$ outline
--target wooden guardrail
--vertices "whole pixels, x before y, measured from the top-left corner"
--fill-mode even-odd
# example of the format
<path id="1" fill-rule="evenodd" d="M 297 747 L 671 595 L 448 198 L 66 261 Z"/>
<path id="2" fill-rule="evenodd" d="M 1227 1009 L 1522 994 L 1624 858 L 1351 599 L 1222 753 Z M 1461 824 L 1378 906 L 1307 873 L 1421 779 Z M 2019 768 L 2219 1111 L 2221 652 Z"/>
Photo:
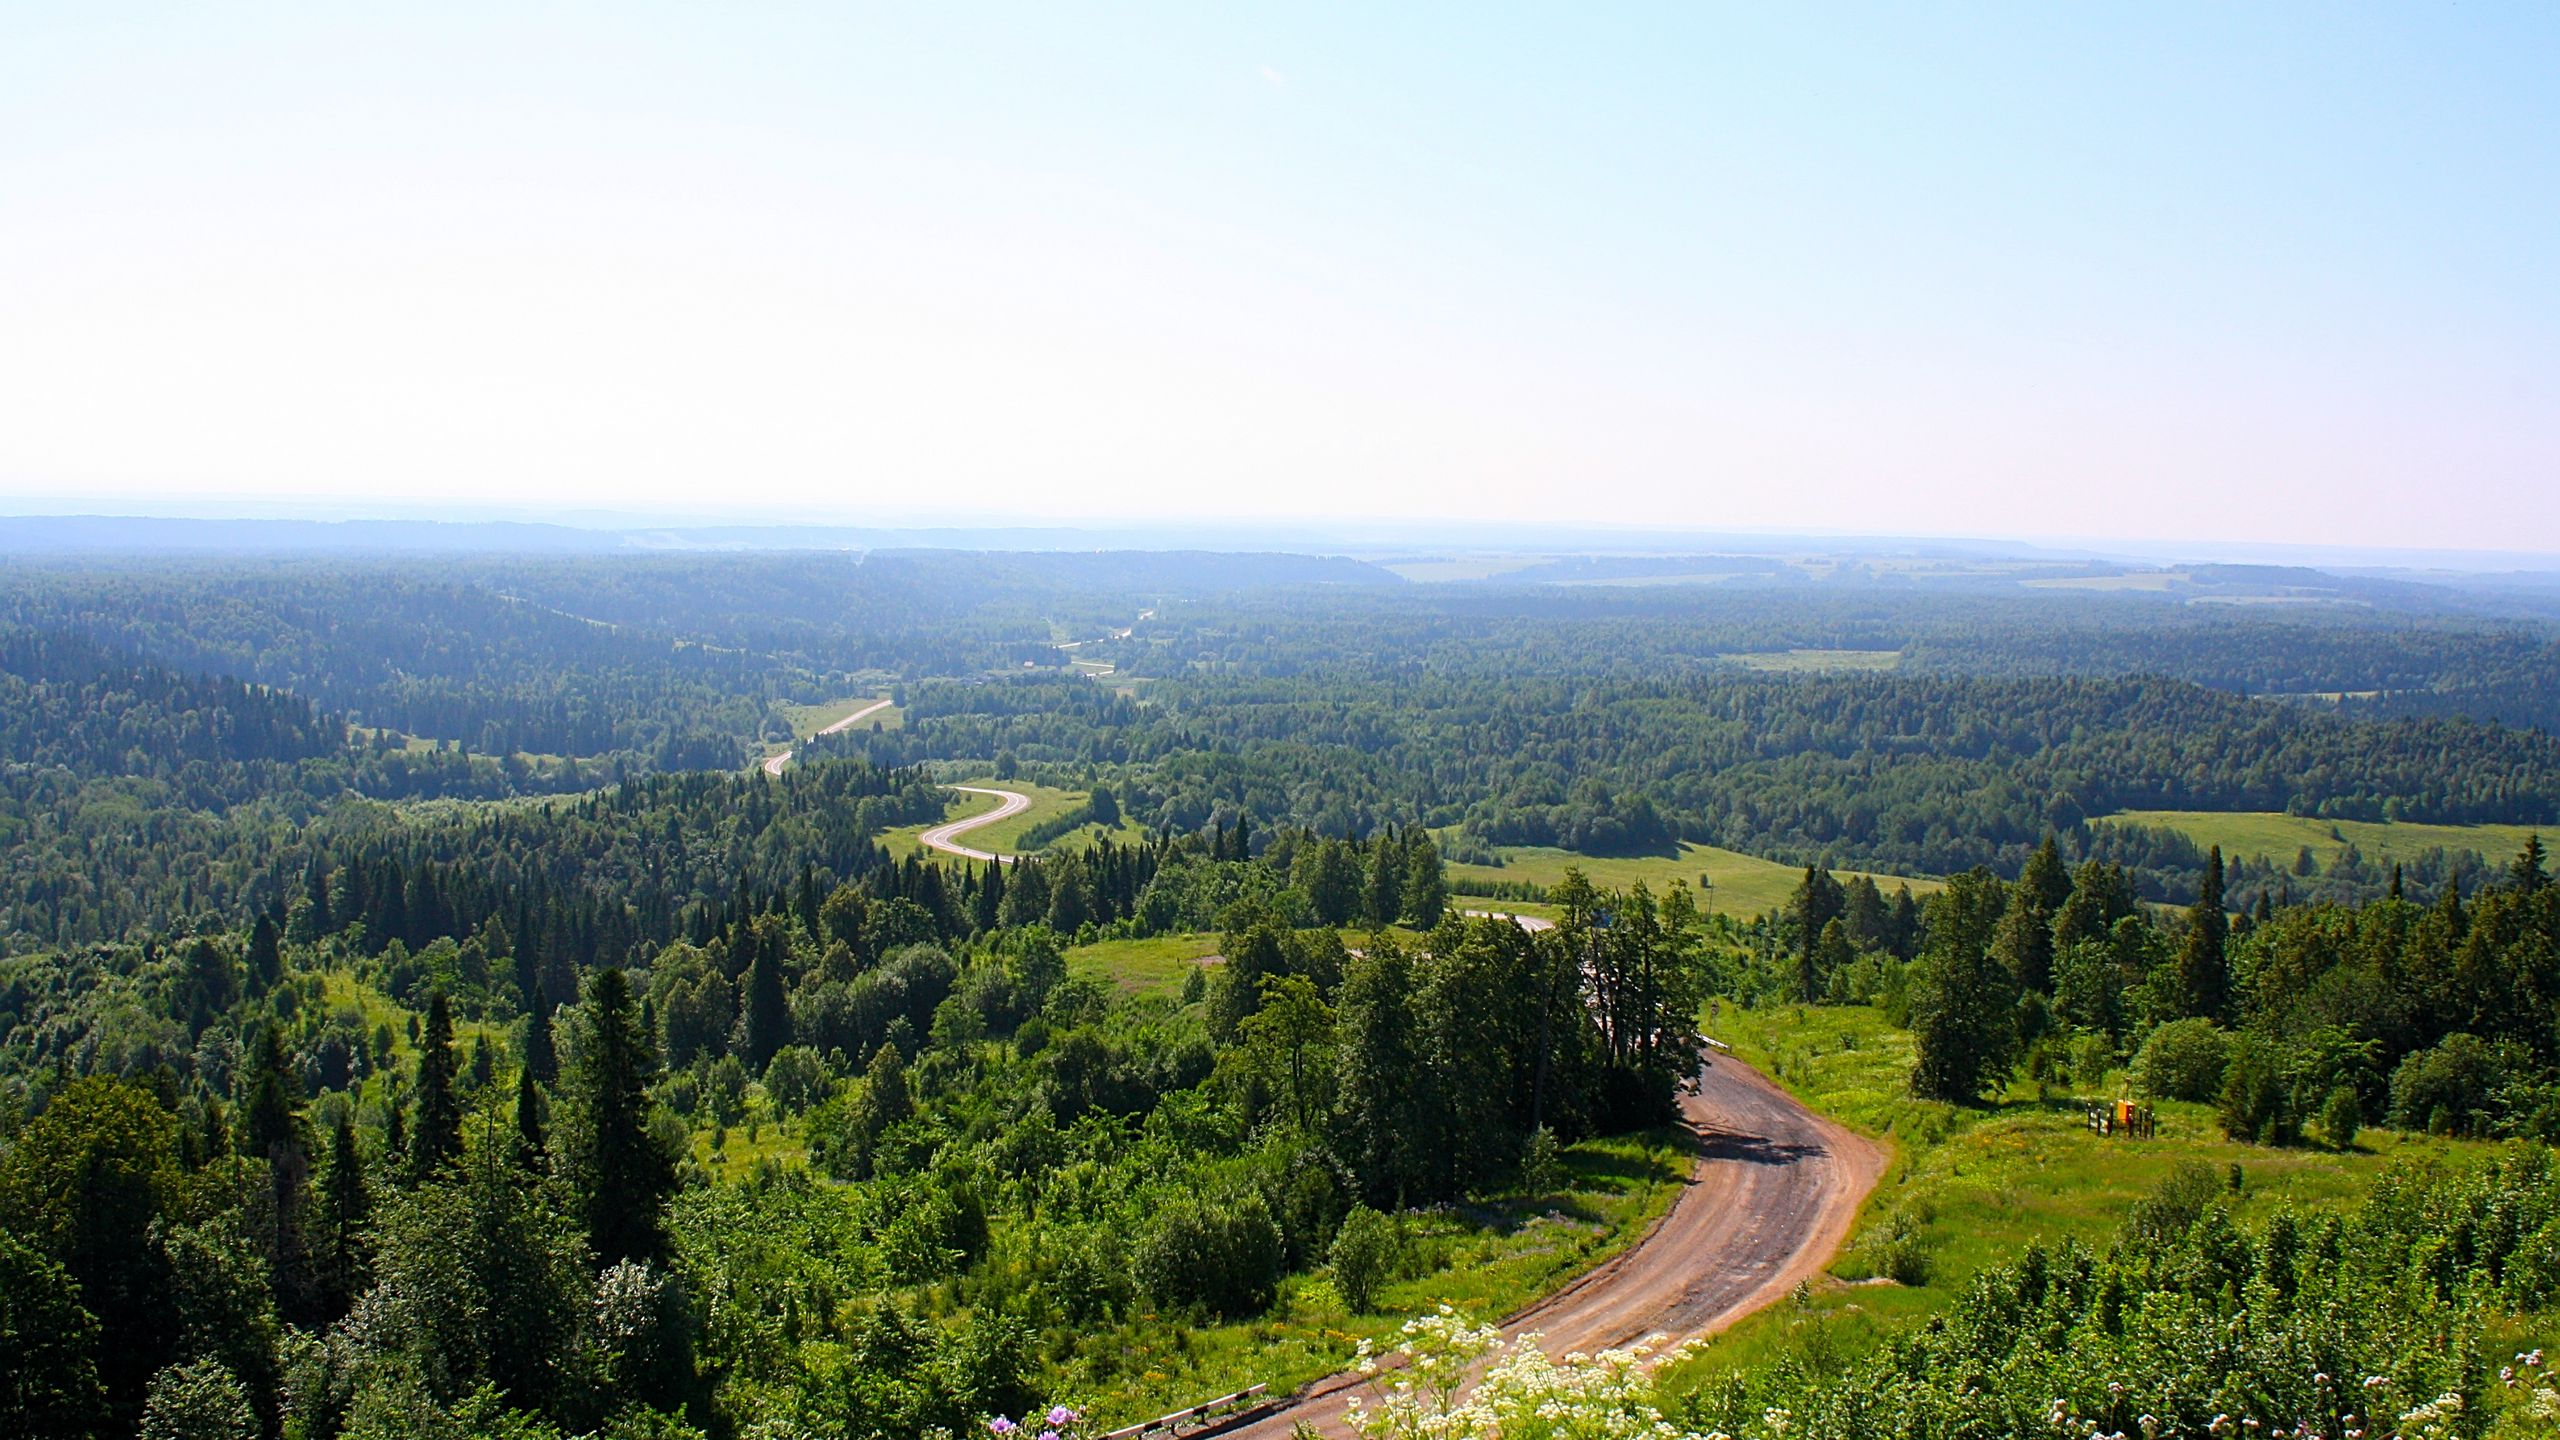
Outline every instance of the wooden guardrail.
<path id="1" fill-rule="evenodd" d="M 1139 1440 L 1146 1435 L 1176 1435 L 1184 1425 L 1227 1419 L 1258 1406 L 1267 1392 L 1267 1385 L 1257 1384 L 1246 1389 L 1226 1395 L 1150 1420 L 1107 1433 L 1102 1440 Z"/>

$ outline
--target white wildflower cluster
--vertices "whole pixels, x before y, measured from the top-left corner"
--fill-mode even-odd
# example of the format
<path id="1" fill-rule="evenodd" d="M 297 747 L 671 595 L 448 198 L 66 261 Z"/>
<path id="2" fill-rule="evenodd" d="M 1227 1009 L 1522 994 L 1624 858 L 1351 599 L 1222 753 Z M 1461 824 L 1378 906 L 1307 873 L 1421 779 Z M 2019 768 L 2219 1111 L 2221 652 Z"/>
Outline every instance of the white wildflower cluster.
<path id="1" fill-rule="evenodd" d="M 1551 1358 L 1530 1334 L 1505 1344 L 1494 1327 L 1473 1325 L 1446 1306 L 1438 1314 L 1417 1318 L 1403 1326 L 1404 1350 L 1383 1364 L 1363 1354 L 1362 1372 L 1379 1377 L 1375 1405 L 1354 1397 L 1347 1418 L 1362 1440 L 1732 1440 L 1722 1435 L 1691 1437 L 1661 1415 L 1649 1371 L 1655 1362 L 1688 1354 L 1686 1346 L 1663 1350 L 1660 1337 L 1625 1348 Z M 1769 1428 L 1773 1436 L 1786 1433 L 1784 1415 L 1772 1415 Z"/>

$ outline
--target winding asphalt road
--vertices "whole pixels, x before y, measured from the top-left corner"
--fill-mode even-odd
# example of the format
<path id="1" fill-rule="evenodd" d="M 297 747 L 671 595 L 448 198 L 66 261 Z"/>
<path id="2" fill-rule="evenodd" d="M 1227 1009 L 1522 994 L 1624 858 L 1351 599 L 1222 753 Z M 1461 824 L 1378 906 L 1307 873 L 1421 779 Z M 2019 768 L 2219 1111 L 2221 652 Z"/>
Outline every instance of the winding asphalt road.
<path id="1" fill-rule="evenodd" d="M 1018 792 L 986 787 L 955 785 L 948 788 L 964 793 L 997 797 L 1000 803 L 994 810 L 936 826 L 921 833 L 920 843 L 927 848 L 967 859 L 1012 864 L 1020 857 L 999 854 L 962 845 L 957 840 L 963 834 L 1019 814 L 1031 805 L 1030 797 Z"/>
<path id="2" fill-rule="evenodd" d="M 891 698 L 881 698 L 818 730 L 817 734 L 831 734 L 847 729 L 857 722 L 892 704 Z M 779 777 L 793 756 L 794 750 L 785 750 L 762 761 L 762 768 L 767 775 Z"/>

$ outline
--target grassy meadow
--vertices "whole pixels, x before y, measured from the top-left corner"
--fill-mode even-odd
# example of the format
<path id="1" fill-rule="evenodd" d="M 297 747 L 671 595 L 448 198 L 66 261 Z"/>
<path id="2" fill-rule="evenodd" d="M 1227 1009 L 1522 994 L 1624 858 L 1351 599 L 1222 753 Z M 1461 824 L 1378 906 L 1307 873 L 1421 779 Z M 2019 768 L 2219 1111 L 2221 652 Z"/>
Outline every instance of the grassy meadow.
<path id="1" fill-rule="evenodd" d="M 2559 840 L 2552 827 L 2499 824 L 2453 825 L 2316 819 L 2273 812 L 2153 811 L 2123 811 L 2093 823 L 2117 822 L 2169 829 L 2186 835 L 2200 845 L 2220 845 L 2227 856 L 2289 864 L 2306 845 L 2324 871 L 2353 844 L 2368 860 L 2407 860 L 2428 849 L 2474 850 L 2495 863 L 2513 856 L 2538 829 Z"/>
<path id="2" fill-rule="evenodd" d="M 2029 1242 L 2071 1240 L 2103 1250 L 2132 1206 L 2182 1164 L 2194 1162 L 2237 1181 L 2228 1196 L 2236 1218 L 2253 1227 L 2283 1207 L 2304 1211 L 2355 1205 L 2383 1170 L 2399 1162 L 2477 1165 L 2497 1146 L 2368 1129 L 2352 1151 L 2260 1147 L 2226 1140 L 2209 1105 L 2159 1102 L 2157 1139 L 2140 1141 L 2094 1135 L 2085 1128 L 2083 1099 L 2021 1083 L 1992 1106 L 1969 1109 L 1911 1097 L 1912 1038 L 1869 1007 L 1771 1006 L 1752 1012 L 1722 1001 L 1704 1027 L 1807 1104 L 1888 1145 L 1889 1163 L 1850 1240 L 1822 1282 L 1723 1333 L 1677 1377 L 1684 1386 L 1788 1357 L 1825 1367 L 1871 1350 L 1950 1303 L 1980 1270 L 2013 1259 Z M 1898 1257 L 1908 1268 L 1915 1253 L 1923 1284 L 1901 1284 L 1886 1275 Z M 2091 1093 L 2112 1099 L 2123 1079 L 2116 1073 Z"/>
<path id="3" fill-rule="evenodd" d="M 1560 882 L 1567 868 L 1578 868 L 1595 887 L 1620 890 L 1642 881 L 1659 897 L 1676 880 L 1699 890 L 1703 907 L 1746 919 L 1783 906 L 1803 878 L 1802 868 L 1709 846 L 1683 843 L 1678 856 L 1613 857 L 1584 855 L 1553 847 L 1502 847 L 1502 866 L 1449 863 L 1450 880 L 1521 881 L 1547 886 Z M 1889 897 L 1898 886 L 1908 885 L 1918 897 L 1942 888 L 1938 880 L 1875 874 L 1872 878 Z M 1452 900 L 1469 908 L 1513 908 L 1510 903 L 1455 895 Z M 1845 882 L 1860 872 L 1834 872 Z M 1542 907 L 1522 906 L 1525 913 L 1539 913 Z M 1713 882 L 1701 890 L 1701 875 Z"/>

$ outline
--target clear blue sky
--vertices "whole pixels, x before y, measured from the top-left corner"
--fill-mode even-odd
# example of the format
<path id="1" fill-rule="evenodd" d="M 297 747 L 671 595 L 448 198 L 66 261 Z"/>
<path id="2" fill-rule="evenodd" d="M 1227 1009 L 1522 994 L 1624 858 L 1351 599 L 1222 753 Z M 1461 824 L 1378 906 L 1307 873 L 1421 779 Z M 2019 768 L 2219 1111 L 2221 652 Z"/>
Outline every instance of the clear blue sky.
<path id="1" fill-rule="evenodd" d="M 0 9 L 0 496 L 97 498 L 100 507 L 232 497 L 666 508 L 808 518 L 1426 516 L 1726 527 L 2560 549 L 2560 6 L 1469 6 L 651 5 L 225 7 L 18 3 Z"/>

